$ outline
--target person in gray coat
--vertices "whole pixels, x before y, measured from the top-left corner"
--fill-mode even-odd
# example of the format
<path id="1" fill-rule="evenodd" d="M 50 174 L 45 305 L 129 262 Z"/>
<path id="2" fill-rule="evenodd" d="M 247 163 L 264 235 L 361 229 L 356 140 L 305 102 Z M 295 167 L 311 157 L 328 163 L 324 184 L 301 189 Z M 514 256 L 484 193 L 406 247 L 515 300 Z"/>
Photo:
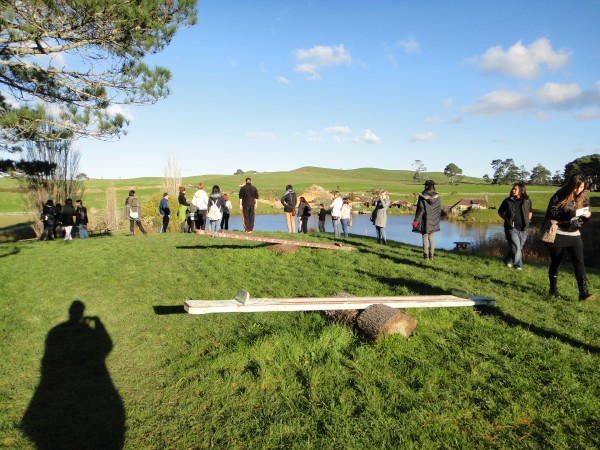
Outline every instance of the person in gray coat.
<path id="1" fill-rule="evenodd" d="M 371 219 L 376 229 L 377 242 L 382 244 L 387 245 L 387 241 L 386 236 L 385 229 L 387 222 L 387 210 L 390 205 L 390 200 L 388 195 L 386 191 L 382 191 L 379 196 L 374 203 L 375 208 L 372 214 Z"/>
<path id="2" fill-rule="evenodd" d="M 435 182 L 432 180 L 427 180 L 424 184 L 426 190 L 419 194 L 416 212 L 414 220 L 412 224 L 413 228 L 413 232 L 422 233 L 423 257 L 426 259 L 433 260 L 435 249 L 435 240 L 434 233 L 440 230 L 440 221 L 441 213 L 440 196 L 435 190 Z"/>
<path id="3" fill-rule="evenodd" d="M 141 222 L 141 211 L 142 209 L 138 199 L 135 195 L 135 191 L 130 189 L 128 196 L 125 201 L 125 216 L 130 222 L 130 235 L 133 236 L 134 235 L 135 225 L 136 224 L 142 233 L 145 235 L 147 234 Z"/>

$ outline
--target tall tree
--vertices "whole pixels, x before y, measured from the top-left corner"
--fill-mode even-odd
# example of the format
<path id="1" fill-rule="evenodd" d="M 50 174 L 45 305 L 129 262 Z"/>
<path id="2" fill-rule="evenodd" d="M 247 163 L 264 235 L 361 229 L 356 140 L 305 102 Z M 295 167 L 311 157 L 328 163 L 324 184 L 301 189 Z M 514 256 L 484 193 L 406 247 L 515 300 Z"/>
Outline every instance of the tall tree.
<path id="1" fill-rule="evenodd" d="M 562 173 L 561 173 L 558 169 L 552 177 L 552 183 L 555 185 L 560 185 L 564 182 L 564 178 Z"/>
<path id="2" fill-rule="evenodd" d="M 492 181 L 493 184 L 511 184 L 519 180 L 519 168 L 515 164 L 513 159 L 507 159 L 503 160 L 497 159 L 492 161 L 491 165 L 494 170 Z"/>
<path id="3" fill-rule="evenodd" d="M 529 183 L 535 185 L 548 185 L 551 183 L 551 179 L 552 175 L 550 171 L 541 164 L 539 163 L 532 169 L 529 181 Z"/>
<path id="4" fill-rule="evenodd" d="M 564 176 L 565 180 L 574 174 L 582 174 L 586 179 L 590 190 L 595 191 L 597 190 L 600 183 L 600 154 L 593 154 L 578 158 L 571 162 L 565 165 Z"/>
<path id="5" fill-rule="evenodd" d="M 115 139 L 123 134 L 128 121 L 120 114 L 111 114 L 109 109 L 111 105 L 128 104 L 137 105 L 153 103 L 168 95 L 170 72 L 162 67 L 150 67 L 142 61 L 146 55 L 159 52 L 168 45 L 179 28 L 196 24 L 196 0 L 0 0 L 0 109 L 0 146 L 6 150 L 19 151 L 21 142 L 39 139 L 43 129 L 68 131 L 75 137 L 84 136 L 102 139 Z M 49 104 L 58 109 L 50 118 L 46 112 Z"/>
<path id="6" fill-rule="evenodd" d="M 427 169 L 423 162 L 420 160 L 415 160 L 412 166 L 414 168 L 415 172 L 412 178 L 416 181 L 422 181 L 424 174 Z"/>
<path id="7" fill-rule="evenodd" d="M 459 168 L 456 164 L 452 163 L 451 163 L 446 166 L 444 170 L 444 174 L 450 179 L 450 184 L 454 184 L 458 182 L 462 176 L 463 172 L 461 168 Z"/>

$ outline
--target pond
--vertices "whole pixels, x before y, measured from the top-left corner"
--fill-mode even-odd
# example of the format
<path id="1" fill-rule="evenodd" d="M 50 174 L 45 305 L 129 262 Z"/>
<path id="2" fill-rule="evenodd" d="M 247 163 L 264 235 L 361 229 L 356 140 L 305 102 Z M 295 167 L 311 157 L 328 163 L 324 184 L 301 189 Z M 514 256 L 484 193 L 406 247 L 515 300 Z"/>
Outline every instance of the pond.
<path id="1" fill-rule="evenodd" d="M 468 224 L 461 222 L 452 222 L 444 220 L 440 224 L 441 230 L 436 233 L 436 248 L 450 250 L 455 247 L 454 241 L 462 241 L 473 242 L 480 239 L 492 236 L 498 233 L 503 233 L 503 226 L 499 224 Z M 421 246 L 421 235 L 412 231 L 413 215 L 388 215 L 386 230 L 387 239 L 412 245 Z M 255 231 L 286 231 L 285 215 L 281 214 L 256 215 L 255 226 Z M 352 219 L 353 225 L 348 232 L 355 235 L 376 237 L 375 228 L 371 222 L 369 214 L 359 215 L 355 214 Z M 243 230 L 241 216 L 235 215 L 230 218 L 230 230 Z M 316 232 L 318 228 L 318 217 L 314 214 L 308 221 L 309 232 Z M 333 228 L 330 215 L 326 223 L 326 232 L 333 233 Z"/>

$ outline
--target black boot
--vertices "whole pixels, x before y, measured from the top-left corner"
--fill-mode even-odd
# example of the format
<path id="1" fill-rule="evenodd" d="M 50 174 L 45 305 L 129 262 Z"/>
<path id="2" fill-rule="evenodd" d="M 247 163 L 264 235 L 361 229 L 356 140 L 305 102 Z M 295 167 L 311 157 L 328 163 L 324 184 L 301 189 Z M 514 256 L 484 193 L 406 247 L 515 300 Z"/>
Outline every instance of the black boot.
<path id="1" fill-rule="evenodd" d="M 579 300 L 582 301 L 591 301 L 595 299 L 595 295 L 589 293 L 588 288 L 588 282 L 586 277 L 584 276 L 579 276 L 578 275 L 577 280 L 579 291 Z"/>
<path id="2" fill-rule="evenodd" d="M 550 288 L 548 294 L 551 297 L 557 298 L 559 299 L 563 297 L 560 294 L 557 289 L 557 276 L 549 276 L 550 286 Z"/>

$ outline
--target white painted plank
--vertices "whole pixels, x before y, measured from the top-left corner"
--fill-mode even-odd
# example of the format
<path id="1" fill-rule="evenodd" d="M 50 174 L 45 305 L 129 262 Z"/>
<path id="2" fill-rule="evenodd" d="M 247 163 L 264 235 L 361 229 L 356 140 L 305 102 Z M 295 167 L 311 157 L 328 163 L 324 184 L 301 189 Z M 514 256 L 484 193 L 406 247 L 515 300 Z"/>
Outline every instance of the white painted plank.
<path id="1" fill-rule="evenodd" d="M 252 299 L 247 300 L 245 304 L 235 300 L 187 300 L 184 305 L 185 310 L 191 314 L 223 313 L 230 312 L 307 311 L 320 310 L 333 310 L 364 309 L 373 304 L 383 304 L 396 308 L 431 308 L 438 307 L 487 306 L 495 304 L 495 300 L 487 297 L 474 296 L 470 298 L 463 298 L 452 295 L 435 295 L 430 296 L 404 296 L 384 297 L 304 298 L 286 298 Z"/>

